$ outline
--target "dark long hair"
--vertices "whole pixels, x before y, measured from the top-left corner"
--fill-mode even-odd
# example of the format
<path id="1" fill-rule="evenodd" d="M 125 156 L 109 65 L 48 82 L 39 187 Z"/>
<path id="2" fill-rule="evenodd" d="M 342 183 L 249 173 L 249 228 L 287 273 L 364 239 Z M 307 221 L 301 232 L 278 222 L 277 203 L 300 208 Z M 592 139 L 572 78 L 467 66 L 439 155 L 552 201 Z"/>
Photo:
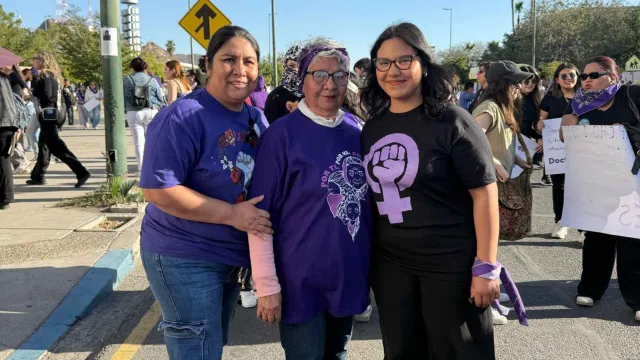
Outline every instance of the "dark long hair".
<path id="1" fill-rule="evenodd" d="M 448 72 L 433 62 L 434 56 L 426 41 L 424 36 L 418 27 L 411 23 L 402 23 L 387 27 L 374 43 L 370 53 L 371 58 L 375 59 L 382 43 L 393 38 L 401 39 L 414 48 L 418 55 L 422 66 L 423 76 L 421 84 L 421 90 L 424 102 L 423 106 L 427 115 L 431 118 L 438 118 L 454 97 L 454 83 Z M 372 119 L 381 115 L 390 107 L 391 99 L 380 86 L 377 80 L 375 66 L 371 66 L 367 69 L 366 78 L 366 85 L 362 92 L 361 101 L 362 107 L 367 110 L 367 118 Z"/>
<path id="2" fill-rule="evenodd" d="M 537 82 L 532 92 L 526 95 L 521 95 L 525 98 L 529 98 L 533 100 L 535 104 L 537 109 L 538 109 L 541 102 L 542 96 L 540 89 L 541 83 L 541 77 L 538 71 L 533 67 L 529 65 L 520 66 L 520 70 L 526 72 L 533 74 L 533 77 L 529 80 Z"/>
<path id="3" fill-rule="evenodd" d="M 551 89 L 551 94 L 555 97 L 560 97 L 564 96 L 559 83 L 557 80 L 563 70 L 568 69 L 575 71 L 577 77 L 580 72 L 575 65 L 571 63 L 566 62 L 560 64 L 556 69 L 554 73 L 554 77 L 553 78 L 554 82 Z M 576 84 L 574 87 L 575 92 L 580 86 L 580 81 L 576 77 Z"/>
<path id="4" fill-rule="evenodd" d="M 516 131 L 520 130 L 516 118 L 516 113 L 515 100 L 511 88 L 512 82 L 506 79 L 501 78 L 501 79 L 495 81 L 489 82 L 487 87 L 481 96 L 479 103 L 488 100 L 494 101 L 500 108 L 506 123 L 512 130 Z"/>
<path id="5" fill-rule="evenodd" d="M 243 28 L 238 26 L 229 25 L 221 28 L 214 33 L 211 38 L 206 53 L 206 62 L 208 67 L 211 67 L 213 63 L 213 59 L 216 53 L 230 40 L 235 37 L 241 37 L 247 40 L 255 51 L 257 56 L 258 63 L 260 59 L 260 50 L 258 42 L 250 32 Z"/>

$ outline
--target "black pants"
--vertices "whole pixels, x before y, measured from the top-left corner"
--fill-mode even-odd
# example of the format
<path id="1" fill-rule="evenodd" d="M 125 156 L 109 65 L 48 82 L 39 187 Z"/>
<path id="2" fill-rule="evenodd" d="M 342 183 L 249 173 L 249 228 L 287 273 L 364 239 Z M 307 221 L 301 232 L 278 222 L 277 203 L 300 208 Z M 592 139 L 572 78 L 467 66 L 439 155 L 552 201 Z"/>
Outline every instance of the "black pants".
<path id="1" fill-rule="evenodd" d="M 66 109 L 68 122 L 69 125 L 73 125 L 74 123 L 74 115 L 73 106 L 71 105 L 67 105 Z"/>
<path id="2" fill-rule="evenodd" d="M 7 204 L 14 201 L 13 180 L 13 167 L 10 159 L 11 155 L 9 151 L 15 131 L 13 128 L 0 127 L 0 204 Z"/>
<path id="3" fill-rule="evenodd" d="M 492 316 L 489 308 L 481 309 L 469 303 L 470 291 L 470 280 L 457 282 L 433 279 L 408 272 L 403 267 L 374 255 L 371 272 L 371 282 L 379 312 L 385 360 L 466 360 L 470 359 L 487 360 L 495 359 Z"/>
<path id="4" fill-rule="evenodd" d="M 31 179 L 37 181 L 43 180 L 46 174 L 50 161 L 51 154 L 67 165 L 75 174 L 78 179 L 88 174 L 88 171 L 68 148 L 63 140 L 59 137 L 57 125 L 53 124 L 47 124 L 41 121 L 41 130 L 39 138 L 39 150 L 37 162 L 31 174 Z"/>
<path id="5" fill-rule="evenodd" d="M 553 209 L 555 216 L 555 221 L 556 223 L 560 221 L 562 217 L 563 208 L 564 202 L 564 192 L 565 174 L 558 174 L 554 175 L 551 175 L 552 183 L 552 193 Z"/>
<path id="6" fill-rule="evenodd" d="M 585 296 L 597 300 L 601 299 L 608 287 L 617 253 L 617 272 L 620 291 L 627 305 L 635 311 L 640 311 L 640 239 L 636 239 L 593 232 L 586 232 L 583 247 L 583 268 L 581 280 L 578 286 L 578 296 Z"/>

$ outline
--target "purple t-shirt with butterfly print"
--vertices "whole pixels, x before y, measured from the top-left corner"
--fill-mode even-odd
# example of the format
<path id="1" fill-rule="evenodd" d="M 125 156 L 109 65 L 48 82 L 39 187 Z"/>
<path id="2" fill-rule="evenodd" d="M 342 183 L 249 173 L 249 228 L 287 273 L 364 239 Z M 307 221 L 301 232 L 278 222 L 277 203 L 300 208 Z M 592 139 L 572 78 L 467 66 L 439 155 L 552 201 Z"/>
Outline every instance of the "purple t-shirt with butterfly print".
<path id="1" fill-rule="evenodd" d="M 281 118 L 268 129 L 261 140 L 249 196 L 265 195 L 265 199 L 257 206 L 270 213 L 274 231 L 273 246 L 276 271 L 282 294 L 282 322 L 286 324 L 303 323 L 322 311 L 336 317 L 345 317 L 362 313 L 368 305 L 368 281 L 371 235 L 370 198 L 360 151 L 360 128 L 363 124 L 349 113 L 341 124 L 333 128 L 317 124 L 297 110 Z"/>
<path id="2" fill-rule="evenodd" d="M 268 127 L 265 116 L 258 110 L 245 104 L 239 113 L 227 109 L 205 90 L 201 89 L 179 99 L 158 113 L 149 126 L 147 132 L 140 187 L 147 189 L 162 189 L 182 185 L 204 195 L 230 203 L 244 202 L 252 177 L 259 137 Z M 249 267 L 249 256 L 247 234 L 227 225 L 202 223 L 178 218 L 163 211 L 153 204 L 148 204 L 142 224 L 141 245 L 146 251 L 167 256 L 214 261 L 234 266 Z"/>

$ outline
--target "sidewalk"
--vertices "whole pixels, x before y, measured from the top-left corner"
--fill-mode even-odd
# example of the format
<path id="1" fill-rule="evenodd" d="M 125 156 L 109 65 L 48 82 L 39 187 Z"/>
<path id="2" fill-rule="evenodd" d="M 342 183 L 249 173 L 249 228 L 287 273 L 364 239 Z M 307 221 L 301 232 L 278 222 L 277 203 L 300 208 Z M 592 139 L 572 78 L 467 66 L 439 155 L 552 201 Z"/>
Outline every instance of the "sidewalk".
<path id="1" fill-rule="evenodd" d="M 120 268 L 117 262 L 126 263 L 131 256 L 131 247 L 137 242 L 139 223 L 121 233 L 95 232 L 74 232 L 74 230 L 99 215 L 98 209 L 59 208 L 54 205 L 62 200 L 83 195 L 97 188 L 106 178 L 105 163 L 102 154 L 105 148 L 104 128 L 102 123 L 99 130 L 83 130 L 78 126 L 64 126 L 61 136 L 71 150 L 93 175 L 82 189 L 74 189 L 75 175 L 62 163 L 51 163 L 47 177 L 48 184 L 43 186 L 26 186 L 25 181 L 30 177 L 26 174 L 14 176 L 16 199 L 10 210 L 0 211 L 0 359 L 7 359 L 15 349 L 27 346 L 35 356 L 48 341 L 55 340 L 54 333 L 61 330 L 64 322 L 60 316 L 75 316 L 72 311 L 85 311 L 77 307 L 90 308 L 99 297 L 111 291 L 120 280 L 126 268 Z M 127 153 L 130 174 L 136 170 L 132 139 L 127 128 Z M 78 282 L 90 276 L 91 280 L 80 290 Z M 90 289 L 98 285 L 102 281 L 108 283 L 108 287 Z M 17 352 L 10 358 L 28 359 Z M 64 297 L 79 296 L 71 301 Z M 72 307 L 71 312 L 60 307 Z M 47 330 L 53 324 L 55 331 Z M 93 291 L 93 298 L 87 297 Z"/>

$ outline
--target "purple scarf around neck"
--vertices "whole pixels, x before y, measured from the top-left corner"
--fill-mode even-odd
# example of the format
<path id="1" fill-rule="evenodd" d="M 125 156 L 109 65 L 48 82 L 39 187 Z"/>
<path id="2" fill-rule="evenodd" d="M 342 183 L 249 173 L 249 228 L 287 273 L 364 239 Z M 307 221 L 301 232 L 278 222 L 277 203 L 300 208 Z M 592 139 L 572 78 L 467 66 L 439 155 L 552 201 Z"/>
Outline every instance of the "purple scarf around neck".
<path id="1" fill-rule="evenodd" d="M 587 91 L 580 87 L 571 103 L 572 109 L 575 115 L 579 116 L 588 112 L 596 109 L 608 103 L 614 97 L 622 85 L 618 82 L 605 89 L 593 91 Z"/>

